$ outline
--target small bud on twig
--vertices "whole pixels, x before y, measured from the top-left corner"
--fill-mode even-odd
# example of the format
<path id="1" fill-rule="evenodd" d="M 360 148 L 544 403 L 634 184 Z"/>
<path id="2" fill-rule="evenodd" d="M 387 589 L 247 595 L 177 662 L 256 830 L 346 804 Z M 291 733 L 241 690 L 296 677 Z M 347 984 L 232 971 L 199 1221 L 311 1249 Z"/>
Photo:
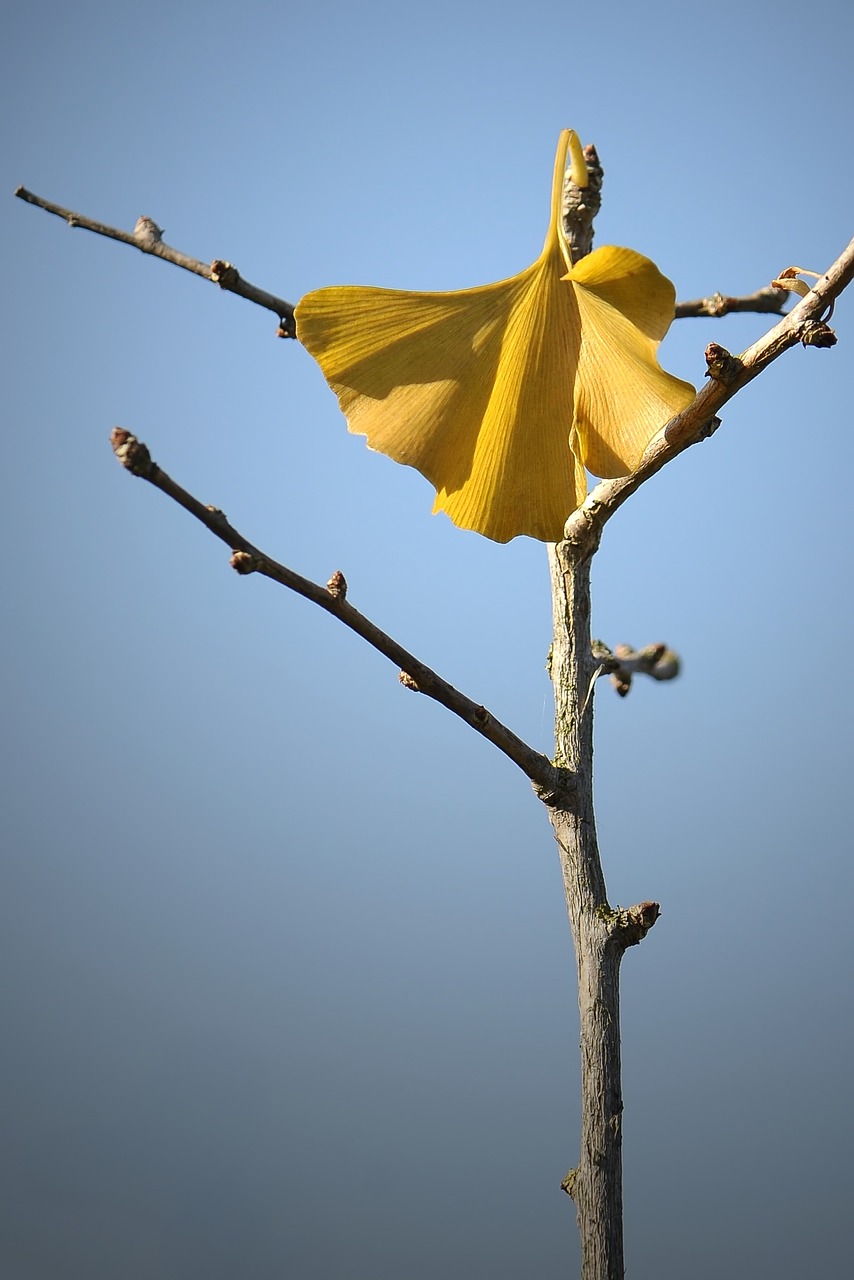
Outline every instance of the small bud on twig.
<path id="1" fill-rule="evenodd" d="M 332 575 L 326 584 L 327 590 L 332 597 L 342 602 L 346 599 L 347 589 L 347 583 L 344 575 L 340 570 L 336 570 Z"/>
<path id="2" fill-rule="evenodd" d="M 798 327 L 798 337 L 804 347 L 813 346 L 820 348 L 829 348 L 835 345 L 838 340 L 834 331 L 824 321 L 812 320 L 807 320 Z"/>
<path id="3" fill-rule="evenodd" d="M 230 559 L 231 566 L 239 575 L 248 575 L 259 570 L 259 562 L 257 558 L 244 551 L 234 551 Z"/>
<path id="4" fill-rule="evenodd" d="M 162 242 L 163 229 L 158 226 L 154 220 L 147 216 L 140 216 L 135 223 L 133 234 L 136 240 L 148 246 Z"/>
<path id="5" fill-rule="evenodd" d="M 214 260 L 210 265 L 211 279 L 223 289 L 233 289 L 240 280 L 239 273 L 232 263 L 222 260 Z"/>
<path id="6" fill-rule="evenodd" d="M 150 452 L 145 444 L 137 439 L 132 433 L 121 427 L 115 427 L 111 433 L 111 444 L 118 460 L 127 469 L 133 474 L 142 478 L 151 479 L 158 468 L 151 458 Z"/>
<path id="7" fill-rule="evenodd" d="M 707 376 L 726 384 L 733 382 L 742 370 L 742 362 L 719 344 L 713 342 L 708 344 L 704 354 L 707 366 Z"/>

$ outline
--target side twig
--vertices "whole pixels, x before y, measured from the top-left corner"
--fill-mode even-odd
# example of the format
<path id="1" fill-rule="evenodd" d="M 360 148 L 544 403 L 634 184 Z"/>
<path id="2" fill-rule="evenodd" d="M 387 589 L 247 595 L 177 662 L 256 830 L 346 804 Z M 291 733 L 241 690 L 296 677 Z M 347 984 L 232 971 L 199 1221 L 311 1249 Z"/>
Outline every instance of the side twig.
<path id="1" fill-rule="evenodd" d="M 785 290 L 767 286 L 751 294 L 738 297 L 726 296 L 717 292 L 707 297 L 676 303 L 675 318 L 709 317 L 720 318 L 732 313 L 747 312 L 782 314 L 788 295 Z"/>
<path id="2" fill-rule="evenodd" d="M 105 224 L 51 202 L 20 186 L 15 191 L 15 196 L 64 220 L 72 227 L 79 227 L 134 247 L 193 273 L 273 312 L 280 320 L 279 337 L 296 337 L 293 304 L 245 281 L 231 264 L 218 259 L 209 265 L 162 242 L 162 232 L 151 218 L 140 217 L 133 233 Z M 733 312 L 780 313 L 788 295 L 785 291 L 768 287 L 742 297 L 729 297 L 716 293 L 706 298 L 676 303 L 676 318 L 703 316 L 721 317 Z M 573 244 L 578 243 L 577 253 L 589 252 L 592 241 L 592 219 L 598 209 L 602 172 L 595 148 L 589 146 L 585 151 L 594 181 L 582 194 L 582 200 L 571 203 L 576 193 L 568 185 L 566 215 L 567 225 L 577 231 L 573 220 L 583 223 L 588 240 L 583 245 L 584 235 L 576 234 Z"/>
<path id="3" fill-rule="evenodd" d="M 305 578 L 274 560 L 251 543 L 233 527 L 220 509 L 203 504 L 180 486 L 152 460 L 148 448 L 127 430 L 117 427 L 112 431 L 111 442 L 118 459 L 130 473 L 146 480 L 178 503 L 232 550 L 232 566 L 241 574 L 257 572 L 288 588 L 330 613 L 401 669 L 400 680 L 404 686 L 434 699 L 458 716 L 501 751 L 527 775 L 546 804 L 558 795 L 567 806 L 572 789 L 571 774 L 553 765 L 546 757 L 529 746 L 487 710 L 451 685 L 347 602 L 347 584 L 340 570 L 334 573 L 325 587 Z"/>
<path id="4" fill-rule="evenodd" d="M 854 243 L 854 238 L 806 296 L 773 328 L 739 356 L 732 356 L 717 344 L 710 344 L 706 352 L 708 382 L 700 390 L 690 405 L 667 424 L 649 445 L 637 470 L 628 476 L 599 482 L 591 491 L 582 506 L 570 516 L 565 527 L 564 536 L 575 557 L 588 557 L 596 550 L 605 524 L 631 494 L 681 452 L 711 435 L 721 423 L 716 414 L 721 407 L 781 355 L 798 344 L 823 347 L 835 345 L 836 338 L 823 319 L 835 300 L 854 278 Z"/>
<path id="5" fill-rule="evenodd" d="M 78 227 L 134 247 L 146 254 L 150 254 L 199 276 L 276 314 L 280 320 L 279 337 L 295 337 L 294 308 L 292 304 L 244 280 L 232 263 L 217 259 L 208 265 L 166 244 L 162 239 L 163 232 L 151 218 L 139 217 L 133 234 L 93 220 L 85 216 L 48 201 L 21 186 L 14 192 L 17 197 L 65 220 L 70 227 Z"/>
<path id="6" fill-rule="evenodd" d="M 642 674 L 660 682 L 677 678 L 680 672 L 680 657 L 664 643 L 658 642 L 637 650 L 626 644 L 618 644 L 612 652 L 602 641 L 592 640 L 593 655 L 598 664 L 597 675 L 609 675 L 613 686 L 621 697 L 627 696 L 631 688 L 633 676 Z"/>

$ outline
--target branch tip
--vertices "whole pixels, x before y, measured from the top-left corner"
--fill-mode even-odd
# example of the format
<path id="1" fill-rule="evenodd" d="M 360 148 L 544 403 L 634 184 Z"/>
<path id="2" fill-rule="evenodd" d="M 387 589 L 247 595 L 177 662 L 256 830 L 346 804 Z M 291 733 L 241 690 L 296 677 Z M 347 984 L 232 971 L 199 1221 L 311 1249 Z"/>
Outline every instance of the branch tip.
<path id="1" fill-rule="evenodd" d="M 126 429 L 116 426 L 111 433 L 110 441 L 115 454 L 122 466 L 136 476 L 147 479 L 152 479 L 159 469 L 152 459 L 147 446 Z"/>
<path id="2" fill-rule="evenodd" d="M 591 643 L 591 649 L 598 666 L 597 675 L 609 675 L 614 688 L 621 697 L 627 696 L 630 691 L 634 674 L 642 674 L 660 682 L 674 679 L 680 674 L 681 661 L 677 653 L 662 642 L 653 643 L 637 651 L 627 644 L 618 644 L 612 652 L 602 641 L 594 639 Z"/>

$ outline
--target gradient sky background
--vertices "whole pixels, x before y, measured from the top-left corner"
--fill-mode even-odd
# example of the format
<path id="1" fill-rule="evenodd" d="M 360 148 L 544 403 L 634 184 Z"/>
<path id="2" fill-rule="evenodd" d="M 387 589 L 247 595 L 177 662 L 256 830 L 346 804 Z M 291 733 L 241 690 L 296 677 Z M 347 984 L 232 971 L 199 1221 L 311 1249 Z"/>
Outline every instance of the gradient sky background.
<path id="1" fill-rule="evenodd" d="M 2 1274 L 10 1280 L 268 1280 L 519 1280 L 577 1273 L 574 1208 L 558 1188 L 578 1149 L 577 1001 L 558 865 L 546 816 L 521 773 L 444 710 L 401 689 L 394 669 L 317 609 L 263 580 L 235 576 L 225 550 L 178 508 L 116 466 L 107 439 L 115 422 L 136 431 L 168 472 L 273 555 L 321 582 L 342 568 L 353 603 L 540 749 L 551 750 L 546 551 L 526 538 L 501 548 L 432 515 L 428 483 L 350 437 L 316 366 L 298 345 L 276 340 L 274 317 L 197 279 L 12 200 L 17 185 L 126 229 L 145 212 L 187 253 L 232 260 L 246 278 L 292 299 L 329 282 L 440 289 L 487 283 L 528 266 L 543 244 L 556 135 L 566 125 L 597 144 L 607 173 L 596 243 L 627 244 L 652 256 L 684 297 L 754 290 L 790 263 L 824 270 L 852 235 L 850 5 L 720 4 L 715 6 L 434 3 L 106 4 L 7 8 L 2 73 L 4 467 L 3 1004 Z M 603 684 L 597 698 L 597 792 L 603 854 L 612 902 L 662 901 L 662 920 L 623 966 L 627 1274 L 635 1280 L 836 1274 L 850 1256 L 852 1034 L 850 988 L 851 608 L 852 297 L 836 308 L 837 349 L 791 351 L 725 410 L 722 429 L 644 488 L 609 526 L 594 574 L 595 633 L 609 643 L 666 640 L 683 654 L 684 676 L 670 686 L 639 683 L 625 702 Z M 664 367 L 696 383 L 710 339 L 739 351 L 769 326 L 750 316 L 678 323 L 661 350 Z"/>

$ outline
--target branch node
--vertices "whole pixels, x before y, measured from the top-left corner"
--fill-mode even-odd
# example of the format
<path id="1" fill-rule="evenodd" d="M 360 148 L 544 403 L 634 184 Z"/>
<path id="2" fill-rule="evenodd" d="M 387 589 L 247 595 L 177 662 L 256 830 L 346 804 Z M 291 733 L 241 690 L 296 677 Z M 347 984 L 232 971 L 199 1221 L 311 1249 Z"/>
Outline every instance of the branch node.
<path id="1" fill-rule="evenodd" d="M 126 429 L 116 426 L 111 433 L 110 440 L 115 454 L 122 466 L 136 476 L 152 481 L 159 471 L 158 465 L 153 462 L 147 446 Z"/>
<path id="2" fill-rule="evenodd" d="M 211 280 L 224 290 L 233 290 L 240 281 L 241 277 L 237 269 L 229 262 L 217 259 L 210 264 Z"/>
<path id="3" fill-rule="evenodd" d="M 332 598 L 342 603 L 346 598 L 348 584 L 344 575 L 340 570 L 336 570 L 329 579 L 326 585 L 326 588 Z"/>
<path id="4" fill-rule="evenodd" d="M 261 562 L 258 557 L 252 555 L 244 551 L 234 551 L 230 559 L 231 566 L 239 575 L 248 575 L 260 570 L 261 566 Z"/>
<path id="5" fill-rule="evenodd" d="M 227 526 L 228 522 L 226 514 L 219 508 L 211 504 L 206 504 L 205 509 L 214 519 L 216 523 Z"/>
<path id="6" fill-rule="evenodd" d="M 151 217 L 143 215 L 138 218 L 134 226 L 133 235 L 136 240 L 147 247 L 161 243 L 164 232 Z M 75 224 L 69 220 L 69 225 Z"/>
<path id="7" fill-rule="evenodd" d="M 564 538 L 558 545 L 560 555 L 571 565 L 579 565 L 593 556 L 598 549 L 602 535 L 602 524 L 598 500 L 591 491 L 587 496 L 582 506 L 570 515 L 564 529 Z"/>
<path id="8" fill-rule="evenodd" d="M 834 330 L 829 327 L 826 322 L 815 320 L 806 320 L 797 327 L 797 337 L 804 347 L 813 346 L 820 348 L 829 348 L 835 345 L 838 340 Z"/>
<path id="9" fill-rule="evenodd" d="M 587 171 L 587 185 L 583 188 L 576 185 L 572 178 L 572 169 L 568 169 L 564 180 L 563 203 L 563 219 L 573 263 L 591 251 L 594 236 L 593 223 L 601 204 L 601 193 L 604 171 L 594 144 L 588 144 L 583 150 Z"/>
<path id="10" fill-rule="evenodd" d="M 758 290 L 750 295 L 739 297 L 727 296 L 718 291 L 704 298 L 687 301 L 677 302 L 675 310 L 675 318 L 698 317 L 706 317 L 721 318 L 733 312 L 752 312 L 780 314 L 788 296 L 785 290 L 772 285 Z"/>
<path id="11" fill-rule="evenodd" d="M 707 346 L 704 354 L 707 366 L 706 376 L 727 385 L 734 383 L 742 371 L 742 362 L 717 343 L 711 342 Z"/>
<path id="12" fill-rule="evenodd" d="M 568 1172 L 560 1184 L 561 1188 L 570 1198 L 574 1199 L 575 1184 L 578 1172 L 578 1168 L 570 1168 Z"/>
<path id="13" fill-rule="evenodd" d="M 644 901 L 627 909 L 603 907 L 597 908 L 597 914 L 613 928 L 612 938 L 623 949 L 639 944 L 654 925 L 661 914 L 660 904 L 653 901 Z"/>
<path id="14" fill-rule="evenodd" d="M 571 808 L 577 793 L 575 774 L 567 768 L 552 764 L 553 777 L 549 784 L 534 782 L 532 784 L 535 795 L 547 808 Z"/>
<path id="15" fill-rule="evenodd" d="M 414 692 L 421 692 L 418 684 L 406 671 L 400 671 L 399 676 L 399 681 L 402 686 Z"/>

